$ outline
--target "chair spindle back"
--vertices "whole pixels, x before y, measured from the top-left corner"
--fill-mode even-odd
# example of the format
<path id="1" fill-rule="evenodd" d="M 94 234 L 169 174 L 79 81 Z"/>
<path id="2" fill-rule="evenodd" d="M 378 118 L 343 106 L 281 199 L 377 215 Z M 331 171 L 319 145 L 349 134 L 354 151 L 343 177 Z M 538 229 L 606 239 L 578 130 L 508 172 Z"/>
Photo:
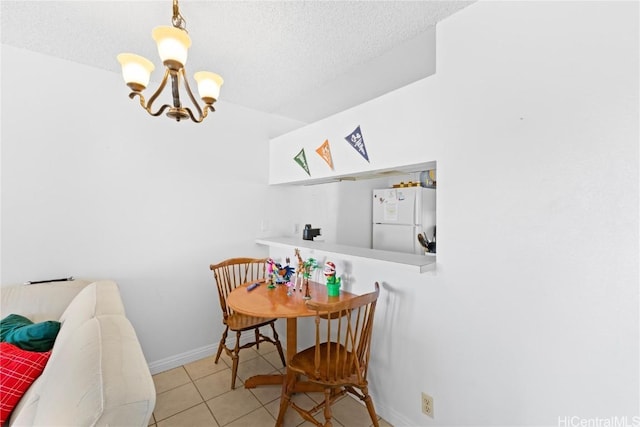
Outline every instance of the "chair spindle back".
<path id="1" fill-rule="evenodd" d="M 379 292 L 379 284 L 375 282 L 375 291 L 349 300 L 336 303 L 322 303 L 314 301 L 308 301 L 307 306 L 311 309 L 316 311 L 315 322 L 315 379 L 334 384 L 345 383 L 361 384 L 366 381 L 369 359 L 375 309 Z"/>
<path id="2" fill-rule="evenodd" d="M 213 272 L 217 285 L 221 308 L 223 312 L 224 319 L 233 314 L 233 310 L 228 306 L 227 301 L 228 296 L 237 286 L 246 282 L 264 280 L 266 277 L 266 258 L 234 258 L 228 259 L 220 263 L 210 265 L 210 268 Z"/>

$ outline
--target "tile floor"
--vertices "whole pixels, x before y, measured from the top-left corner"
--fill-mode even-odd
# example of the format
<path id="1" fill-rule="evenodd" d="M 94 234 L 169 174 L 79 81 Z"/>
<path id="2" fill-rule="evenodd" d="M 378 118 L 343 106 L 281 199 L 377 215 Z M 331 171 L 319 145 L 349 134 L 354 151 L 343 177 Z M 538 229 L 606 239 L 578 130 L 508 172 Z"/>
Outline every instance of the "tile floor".
<path id="1" fill-rule="evenodd" d="M 265 386 L 249 389 L 243 388 L 243 380 L 257 374 L 285 372 L 274 346 L 265 344 L 258 351 L 253 348 L 241 351 L 236 390 L 230 390 L 231 359 L 223 354 L 218 364 L 214 364 L 214 357 L 209 357 L 153 376 L 157 394 L 156 406 L 149 425 L 156 427 L 247 427 L 274 426 L 278 414 L 281 386 Z M 344 396 L 332 406 L 334 427 L 370 427 L 372 423 L 364 405 L 349 396 Z M 322 393 L 302 393 L 295 396 L 296 403 L 304 407 L 314 406 L 322 397 Z M 291 407 L 285 416 L 285 427 L 294 426 L 310 427 L 314 425 L 303 420 Z M 380 418 L 379 423 L 381 427 L 391 427 L 389 423 Z"/>

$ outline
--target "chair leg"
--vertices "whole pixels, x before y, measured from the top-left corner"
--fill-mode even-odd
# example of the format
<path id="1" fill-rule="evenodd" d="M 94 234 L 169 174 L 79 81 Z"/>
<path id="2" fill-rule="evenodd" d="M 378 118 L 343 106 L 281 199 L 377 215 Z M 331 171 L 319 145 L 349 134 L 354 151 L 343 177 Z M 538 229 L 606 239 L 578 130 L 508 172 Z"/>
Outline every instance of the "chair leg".
<path id="1" fill-rule="evenodd" d="M 286 367 L 286 361 L 281 343 L 280 344 L 279 338 L 274 325 L 275 322 L 272 322 L 271 325 L 272 330 L 275 344 L 284 367 Z"/>
<path id="2" fill-rule="evenodd" d="M 228 326 L 226 326 L 219 344 L 216 355 L 215 362 L 217 364 L 221 355 L 222 350 L 226 347 L 226 342 L 228 331 Z"/>
<path id="3" fill-rule="evenodd" d="M 368 393 L 368 387 L 364 387 L 361 389 L 364 396 L 364 401 L 365 403 L 370 416 L 374 427 L 379 427 L 377 416 L 373 403 L 372 399 Z"/>
<path id="4" fill-rule="evenodd" d="M 331 405 L 332 389 L 329 388 L 325 388 L 324 393 L 325 397 L 324 412 L 325 421 L 324 426 L 327 427 L 332 427 L 331 417 L 332 419 Z"/>
<path id="5" fill-rule="evenodd" d="M 295 374 L 288 373 L 283 383 L 278 416 L 276 422 L 276 427 L 282 426 L 284 422 L 284 417 L 290 402 L 291 397 L 296 377 Z"/>
<path id="6" fill-rule="evenodd" d="M 237 330 L 236 335 L 236 341 L 234 349 L 232 353 L 232 377 L 231 388 L 235 390 L 235 385 L 238 367 L 239 359 L 239 353 L 240 349 L 239 347 L 241 332 Z"/>

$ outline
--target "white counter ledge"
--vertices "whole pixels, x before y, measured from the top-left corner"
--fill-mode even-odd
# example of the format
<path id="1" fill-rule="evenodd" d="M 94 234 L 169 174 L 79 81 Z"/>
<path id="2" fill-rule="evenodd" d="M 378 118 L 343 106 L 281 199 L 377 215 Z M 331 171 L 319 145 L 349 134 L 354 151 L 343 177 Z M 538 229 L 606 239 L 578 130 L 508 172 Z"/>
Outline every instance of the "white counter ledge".
<path id="1" fill-rule="evenodd" d="M 256 239 L 255 243 L 272 247 L 287 248 L 296 248 L 314 250 L 346 256 L 371 260 L 392 264 L 396 267 L 408 269 L 408 270 L 421 273 L 431 270 L 435 268 L 436 259 L 435 254 L 431 255 L 422 255 L 394 252 L 358 247 L 329 243 L 321 241 L 310 241 L 292 237 L 270 237 Z"/>

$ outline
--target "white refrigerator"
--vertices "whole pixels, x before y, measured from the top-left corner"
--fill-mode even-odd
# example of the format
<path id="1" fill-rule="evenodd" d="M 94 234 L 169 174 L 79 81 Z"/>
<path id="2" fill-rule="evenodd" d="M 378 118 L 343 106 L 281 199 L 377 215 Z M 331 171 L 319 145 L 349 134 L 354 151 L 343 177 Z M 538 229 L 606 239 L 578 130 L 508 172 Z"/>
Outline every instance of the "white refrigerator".
<path id="1" fill-rule="evenodd" d="M 372 248 L 398 252 L 425 254 L 425 249 L 420 243 L 417 236 L 424 232 L 429 240 L 433 239 L 436 223 L 436 189 L 419 187 L 408 187 L 404 188 L 381 189 L 373 190 L 372 211 L 373 222 L 372 227 Z"/>

